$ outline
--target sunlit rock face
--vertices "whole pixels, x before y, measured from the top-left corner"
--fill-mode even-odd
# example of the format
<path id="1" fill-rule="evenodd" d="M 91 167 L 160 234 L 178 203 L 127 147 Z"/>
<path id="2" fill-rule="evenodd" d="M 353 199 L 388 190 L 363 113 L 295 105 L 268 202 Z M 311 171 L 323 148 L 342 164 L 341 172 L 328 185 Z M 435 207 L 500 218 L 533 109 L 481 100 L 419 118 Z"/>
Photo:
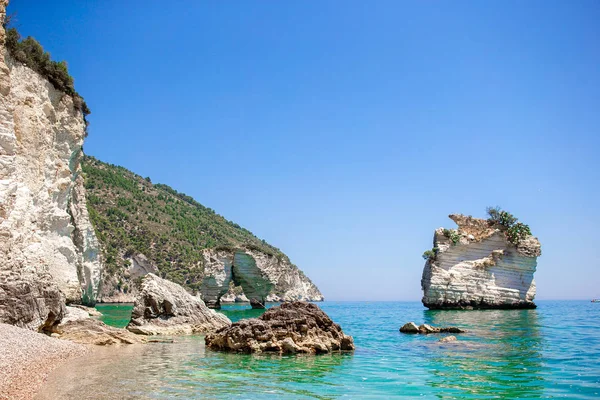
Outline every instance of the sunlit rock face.
<path id="1" fill-rule="evenodd" d="M 149 273 L 145 275 L 141 283 L 141 287 L 137 295 L 132 312 L 131 320 L 127 327 L 128 330 L 138 334 L 153 335 L 161 334 L 165 335 L 180 334 L 205 333 L 230 325 L 231 321 L 222 314 L 208 308 L 202 300 L 188 293 L 182 286 Z"/>
<path id="2" fill-rule="evenodd" d="M 44 77 L 11 58 L 5 47 L 5 30 L 0 28 L 0 321 L 34 329 L 45 329 L 57 323 L 65 313 L 64 301 L 93 303 L 97 291 L 101 267 L 98 255 L 98 244 L 89 220 L 85 204 L 85 192 L 80 176 L 80 161 L 85 133 L 85 124 L 82 113 L 74 107 L 73 98 L 55 89 Z M 0 18 L 5 18 L 6 1 L 0 1 Z"/>
<path id="3" fill-rule="evenodd" d="M 516 245 L 509 242 L 502 231 L 484 220 L 460 215 L 450 215 L 458 226 L 457 232 L 460 237 L 456 244 L 444 234 L 444 228 L 435 230 L 433 246 L 438 249 L 436 256 L 427 260 L 423 273 L 421 284 L 424 293 L 422 301 L 425 306 L 432 309 L 508 308 L 535 308 L 534 298 L 536 289 L 533 275 L 537 266 L 537 257 L 541 255 L 541 246 L 536 237 L 529 236 Z"/>
<path id="4" fill-rule="evenodd" d="M 220 304 L 220 298 L 227 293 L 231 282 L 236 286 L 241 286 L 246 297 L 254 308 L 263 308 L 266 301 L 323 301 L 323 297 L 316 286 L 294 265 L 288 261 L 259 251 L 244 249 L 230 251 L 207 249 L 203 251 L 204 261 L 204 275 L 201 291 L 202 297 L 209 307 L 218 308 Z"/>

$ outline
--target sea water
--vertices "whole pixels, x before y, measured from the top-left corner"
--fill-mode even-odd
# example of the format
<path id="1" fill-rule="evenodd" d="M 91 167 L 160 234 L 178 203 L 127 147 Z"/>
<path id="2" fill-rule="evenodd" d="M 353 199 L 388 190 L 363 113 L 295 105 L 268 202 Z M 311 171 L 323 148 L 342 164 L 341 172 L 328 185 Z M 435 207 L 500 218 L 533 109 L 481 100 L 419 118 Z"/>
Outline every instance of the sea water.
<path id="1" fill-rule="evenodd" d="M 600 303 L 577 301 L 540 301 L 536 310 L 431 311 L 416 302 L 325 302 L 318 305 L 349 334 L 355 337 L 356 351 L 352 353 L 315 356 L 285 356 L 218 353 L 206 349 L 202 336 L 175 337 L 175 343 L 155 343 L 105 348 L 60 367 L 52 374 L 39 397 L 45 399 L 127 399 L 140 398 L 163 399 L 179 398 L 252 399 L 419 398 L 447 398 L 476 399 L 499 398 L 561 398 L 578 399 L 600 397 Z M 457 335 L 457 342 L 439 343 L 440 335 L 413 335 L 399 333 L 399 327 L 409 321 L 440 326 L 459 326 L 469 332 Z M 122 327 L 132 306 L 99 306 L 106 322 Z M 229 306 L 222 311 L 233 320 L 259 316 L 261 312 L 242 306 Z"/>

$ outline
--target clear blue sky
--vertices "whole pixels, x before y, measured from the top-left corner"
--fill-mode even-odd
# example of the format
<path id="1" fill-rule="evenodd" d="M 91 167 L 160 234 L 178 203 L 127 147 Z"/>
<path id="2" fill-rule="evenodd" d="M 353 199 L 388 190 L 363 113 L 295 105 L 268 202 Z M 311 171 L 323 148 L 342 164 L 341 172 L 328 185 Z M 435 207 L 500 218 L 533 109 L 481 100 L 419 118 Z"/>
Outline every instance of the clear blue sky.
<path id="1" fill-rule="evenodd" d="M 329 300 L 420 300 L 421 252 L 430 247 L 434 228 L 454 225 L 446 216 L 454 211 L 483 217 L 487 205 L 501 205 L 529 224 L 544 246 L 536 275 L 539 300 L 600 297 L 600 257 L 598 253 L 600 153 L 600 1 L 459 1 L 455 2 L 347 1 L 32 1 L 12 0 L 8 12 L 16 12 L 19 32 L 36 37 L 55 59 L 67 60 L 77 88 L 92 109 L 90 135 L 85 144 L 85 152 L 185 192 L 283 250 L 312 278 Z"/>

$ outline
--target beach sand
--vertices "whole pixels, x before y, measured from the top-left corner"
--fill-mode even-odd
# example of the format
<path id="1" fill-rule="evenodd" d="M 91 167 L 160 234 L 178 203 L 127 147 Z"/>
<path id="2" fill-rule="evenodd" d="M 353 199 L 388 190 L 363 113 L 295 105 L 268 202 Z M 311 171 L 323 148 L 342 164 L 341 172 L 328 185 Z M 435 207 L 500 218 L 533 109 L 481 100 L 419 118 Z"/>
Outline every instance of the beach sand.
<path id="1" fill-rule="evenodd" d="M 88 346 L 77 344 L 54 338 L 29 330 L 5 324 L 0 324 L 0 399 L 32 399 L 42 387 L 49 373 L 58 366 L 69 359 L 81 356 L 91 350 Z"/>

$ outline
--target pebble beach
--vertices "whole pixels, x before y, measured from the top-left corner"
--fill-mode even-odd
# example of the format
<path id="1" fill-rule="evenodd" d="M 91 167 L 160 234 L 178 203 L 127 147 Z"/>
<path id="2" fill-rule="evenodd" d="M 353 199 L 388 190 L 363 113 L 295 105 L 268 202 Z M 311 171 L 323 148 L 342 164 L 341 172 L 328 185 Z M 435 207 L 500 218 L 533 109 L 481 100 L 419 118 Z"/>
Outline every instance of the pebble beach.
<path id="1" fill-rule="evenodd" d="M 87 346 L 73 343 L 51 337 L 25 329 L 5 324 L 0 324 L 0 400 L 32 399 L 41 388 L 52 370 L 67 360 L 81 356 L 90 350 Z"/>

